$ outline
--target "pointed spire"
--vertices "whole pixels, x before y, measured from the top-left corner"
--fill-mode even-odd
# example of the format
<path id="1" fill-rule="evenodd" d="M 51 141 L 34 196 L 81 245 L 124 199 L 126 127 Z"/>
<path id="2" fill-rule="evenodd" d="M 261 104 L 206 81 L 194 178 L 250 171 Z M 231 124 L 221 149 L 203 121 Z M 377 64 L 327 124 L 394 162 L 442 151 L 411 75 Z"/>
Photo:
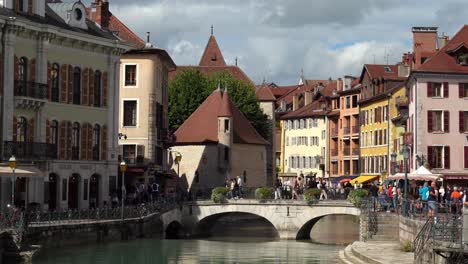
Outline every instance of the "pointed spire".
<path id="1" fill-rule="evenodd" d="M 232 115 L 232 107 L 230 97 L 228 93 L 228 90 L 226 82 L 225 83 L 224 93 L 223 93 L 221 106 L 218 115 L 218 117 L 231 117 Z"/>
<path id="2" fill-rule="evenodd" d="M 200 60 L 199 66 L 209 66 L 222 67 L 226 66 L 226 63 L 222 54 L 215 38 L 214 35 L 211 35 L 206 46 L 202 56 Z"/>

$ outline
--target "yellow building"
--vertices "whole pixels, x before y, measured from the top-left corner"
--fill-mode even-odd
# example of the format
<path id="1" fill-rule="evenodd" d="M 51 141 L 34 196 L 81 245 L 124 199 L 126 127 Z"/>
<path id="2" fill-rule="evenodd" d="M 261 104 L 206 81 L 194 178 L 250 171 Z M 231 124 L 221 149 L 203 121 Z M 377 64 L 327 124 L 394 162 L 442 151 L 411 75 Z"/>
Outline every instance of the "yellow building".
<path id="1" fill-rule="evenodd" d="M 391 127 L 390 132 L 390 157 L 394 152 L 396 155 L 396 160 L 394 165 L 391 161 L 391 167 L 390 174 L 394 174 L 403 171 L 404 167 L 403 162 L 403 154 L 402 150 L 403 142 L 403 135 L 406 131 L 406 121 L 408 117 L 408 106 L 409 102 L 406 96 L 406 91 L 404 87 L 400 87 L 391 95 L 390 102 L 390 120 L 392 121 L 390 124 Z"/>

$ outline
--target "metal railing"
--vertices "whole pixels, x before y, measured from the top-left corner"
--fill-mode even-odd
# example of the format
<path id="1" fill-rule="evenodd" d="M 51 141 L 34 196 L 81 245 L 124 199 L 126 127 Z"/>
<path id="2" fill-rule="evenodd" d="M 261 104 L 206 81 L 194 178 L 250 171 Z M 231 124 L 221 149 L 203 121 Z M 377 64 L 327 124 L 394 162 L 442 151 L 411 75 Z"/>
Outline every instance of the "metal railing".
<path id="1" fill-rule="evenodd" d="M 414 255 L 415 263 L 423 257 L 422 254 L 423 256 L 424 249 L 431 245 L 432 245 L 431 237 L 433 225 L 432 224 L 433 220 L 431 216 L 430 218 L 428 218 L 420 231 L 413 242 Z"/>
<path id="2" fill-rule="evenodd" d="M 350 154 L 350 147 L 349 146 L 345 146 L 343 150 L 343 154 L 346 156 L 349 156 Z"/>
<path id="3" fill-rule="evenodd" d="M 17 160 L 44 160 L 57 159 L 57 147 L 55 144 L 32 142 L 24 142 L 4 141 L 3 148 L 3 159 L 5 160 L 9 159 L 13 154 Z"/>
<path id="4" fill-rule="evenodd" d="M 366 235 L 365 239 L 368 240 L 372 239 L 373 236 L 377 234 L 378 228 L 378 218 L 377 216 L 379 204 L 377 200 L 373 197 L 368 197 L 362 201 L 361 208 L 361 212 L 364 216 L 367 221 Z"/>
<path id="5" fill-rule="evenodd" d="M 350 133 L 350 127 L 344 127 L 343 130 L 344 135 L 349 135 Z"/>
<path id="6" fill-rule="evenodd" d="M 47 84 L 43 84 L 34 82 L 27 81 L 15 80 L 14 85 L 14 96 L 19 96 L 32 98 L 39 99 L 44 99 L 44 100 L 48 98 L 48 88 Z"/>

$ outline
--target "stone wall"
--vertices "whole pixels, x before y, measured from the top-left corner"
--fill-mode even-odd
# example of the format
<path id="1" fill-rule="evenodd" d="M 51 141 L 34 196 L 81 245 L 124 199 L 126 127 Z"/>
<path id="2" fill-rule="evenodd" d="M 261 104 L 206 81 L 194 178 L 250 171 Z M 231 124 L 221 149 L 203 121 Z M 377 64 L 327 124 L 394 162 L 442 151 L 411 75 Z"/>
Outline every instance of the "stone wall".
<path id="1" fill-rule="evenodd" d="M 424 224 L 424 222 L 419 220 L 410 219 L 400 216 L 399 219 L 399 239 L 400 243 L 402 243 L 406 241 L 414 241 L 414 240 Z"/>

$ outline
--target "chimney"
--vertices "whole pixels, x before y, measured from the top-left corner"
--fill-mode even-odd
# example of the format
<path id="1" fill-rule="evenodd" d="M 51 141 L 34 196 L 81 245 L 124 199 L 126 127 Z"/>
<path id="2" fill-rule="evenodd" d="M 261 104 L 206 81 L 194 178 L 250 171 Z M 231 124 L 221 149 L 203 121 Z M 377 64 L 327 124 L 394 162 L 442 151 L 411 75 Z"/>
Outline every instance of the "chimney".
<path id="1" fill-rule="evenodd" d="M 409 75 L 410 70 L 410 66 L 408 65 L 406 65 L 401 63 L 399 64 L 398 65 L 398 77 L 408 77 Z"/>
<path id="2" fill-rule="evenodd" d="M 153 48 L 153 46 L 150 41 L 150 32 L 147 32 L 147 40 L 145 46 L 145 48 L 150 49 L 148 48 Z"/>
<path id="3" fill-rule="evenodd" d="M 312 101 L 312 92 L 310 91 L 306 91 L 305 93 L 304 100 L 304 104 L 305 106 L 309 105 Z"/>
<path id="4" fill-rule="evenodd" d="M 440 37 L 439 40 L 439 49 L 442 49 L 449 41 L 449 36 L 443 35 L 445 36 Z"/>
<path id="5" fill-rule="evenodd" d="M 424 53 L 432 52 L 436 51 L 437 47 L 437 39 L 438 41 L 437 32 L 438 27 L 412 27 L 413 37 L 413 51 L 415 55 L 415 66 L 417 67 L 421 65 L 427 57 Z"/>
<path id="6" fill-rule="evenodd" d="M 298 109 L 299 105 L 299 95 L 297 94 L 296 93 L 293 97 L 293 108 L 292 110 L 294 111 Z"/>
<path id="7" fill-rule="evenodd" d="M 110 15 L 109 8 L 109 2 L 106 0 L 95 0 L 94 4 L 93 4 L 95 8 L 94 21 L 102 27 L 100 28 L 108 28 L 109 26 Z"/>
<path id="8" fill-rule="evenodd" d="M 343 82 L 341 78 L 338 78 L 336 82 L 337 82 L 336 87 L 337 91 L 342 91 L 343 89 Z"/>

